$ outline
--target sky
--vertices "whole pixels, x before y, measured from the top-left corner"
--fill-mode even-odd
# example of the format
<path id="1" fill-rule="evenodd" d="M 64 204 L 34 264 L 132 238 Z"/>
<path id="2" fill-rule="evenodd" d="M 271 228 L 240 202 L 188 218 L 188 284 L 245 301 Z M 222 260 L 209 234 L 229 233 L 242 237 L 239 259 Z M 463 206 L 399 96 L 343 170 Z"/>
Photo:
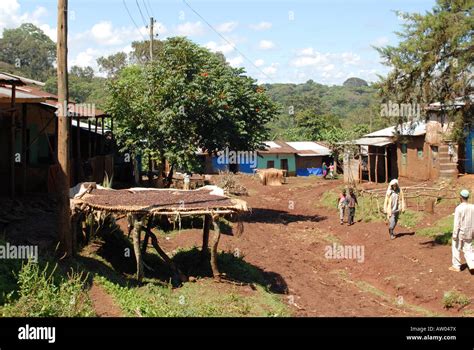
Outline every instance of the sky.
<path id="1" fill-rule="evenodd" d="M 158 39 L 181 35 L 214 51 L 221 51 L 232 66 L 245 68 L 248 74 L 262 83 L 302 83 L 311 79 L 316 82 L 331 85 L 340 85 L 349 77 L 358 77 L 371 82 L 378 80 L 377 75 L 385 75 L 390 69 L 383 65 L 377 52 L 372 46 L 397 45 L 398 39 L 395 32 L 401 30 L 403 22 L 395 15 L 394 10 L 424 13 L 434 6 L 435 0 L 238 0 L 69 0 L 69 65 L 91 66 L 98 72 L 96 58 L 120 51 L 130 52 L 132 41 L 148 39 L 149 33 L 148 25 L 150 15 L 156 19 L 155 30 Z M 25 22 L 30 22 L 40 27 L 47 35 L 56 41 L 57 15 L 57 0 L 0 0 L 0 36 L 4 28 L 14 28 Z"/>

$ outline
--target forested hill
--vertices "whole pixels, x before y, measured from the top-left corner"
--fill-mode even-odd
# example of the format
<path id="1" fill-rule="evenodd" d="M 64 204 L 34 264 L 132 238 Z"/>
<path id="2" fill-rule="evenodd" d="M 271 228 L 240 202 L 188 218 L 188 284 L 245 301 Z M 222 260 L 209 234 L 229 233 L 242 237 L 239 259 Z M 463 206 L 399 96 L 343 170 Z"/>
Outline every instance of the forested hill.
<path id="1" fill-rule="evenodd" d="M 310 80 L 302 84 L 284 84 L 278 83 L 265 85 L 266 91 L 274 101 L 281 106 L 281 114 L 269 125 L 272 133 L 272 138 L 279 139 L 288 139 L 295 140 L 309 137 L 326 138 L 325 130 L 332 129 L 339 129 L 352 130 L 355 134 L 359 134 L 386 126 L 386 122 L 379 117 L 380 105 L 380 100 L 377 89 L 358 78 L 350 78 L 339 86 L 327 86 Z"/>

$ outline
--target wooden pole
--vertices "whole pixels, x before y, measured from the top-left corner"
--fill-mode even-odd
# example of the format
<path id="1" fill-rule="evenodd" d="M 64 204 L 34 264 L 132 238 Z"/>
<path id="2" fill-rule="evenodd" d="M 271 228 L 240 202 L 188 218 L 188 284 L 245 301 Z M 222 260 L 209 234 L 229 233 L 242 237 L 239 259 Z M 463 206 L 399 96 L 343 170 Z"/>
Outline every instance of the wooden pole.
<path id="1" fill-rule="evenodd" d="M 140 281 L 142 280 L 144 274 L 143 271 L 143 263 L 141 251 L 140 246 L 140 236 L 142 228 L 142 223 L 135 215 L 134 217 L 133 242 L 135 256 L 136 258 L 137 270 L 136 274 L 137 276 L 137 280 Z"/>
<path id="2" fill-rule="evenodd" d="M 27 191 L 27 167 L 28 161 L 26 156 L 28 144 L 27 143 L 27 105 L 23 103 L 22 114 L 22 149 L 21 157 L 22 167 L 22 192 L 24 195 Z M 48 142 L 49 144 L 49 139 Z"/>
<path id="3" fill-rule="evenodd" d="M 98 155 L 97 148 L 97 140 L 98 142 L 97 138 L 98 124 L 98 117 L 96 117 L 95 120 L 95 125 L 94 142 L 94 156 L 96 156 Z"/>
<path id="4" fill-rule="evenodd" d="M 211 265 L 213 276 L 213 277 L 218 279 L 220 276 L 217 263 L 218 245 L 220 237 L 220 229 L 218 221 L 218 217 L 214 216 L 212 218 L 213 228 L 214 230 L 212 243 L 211 250 Z"/>
<path id="5" fill-rule="evenodd" d="M 203 239 L 201 255 L 201 261 L 203 261 L 207 258 L 208 254 L 208 253 L 209 234 L 210 230 L 211 219 L 210 215 L 204 215 L 203 234 Z"/>
<path id="6" fill-rule="evenodd" d="M 379 181 L 378 176 L 378 171 L 379 155 L 378 148 L 376 148 L 376 152 L 375 167 L 375 182 L 377 183 Z"/>
<path id="7" fill-rule="evenodd" d="M 92 156 L 92 149 L 91 132 L 91 122 L 89 118 L 88 123 L 88 158 L 90 159 Z"/>
<path id="8" fill-rule="evenodd" d="M 76 118 L 77 122 L 77 128 L 76 133 L 77 137 L 76 146 L 76 181 L 78 184 L 81 180 L 81 163 L 82 165 L 81 158 L 81 133 L 80 122 L 80 118 L 79 116 Z"/>
<path id="9" fill-rule="evenodd" d="M 150 61 L 153 61 L 153 55 L 154 37 L 154 18 L 152 17 L 150 17 L 150 49 L 149 47 L 150 53 Z"/>
<path id="10" fill-rule="evenodd" d="M 59 252 L 64 257 L 69 257 L 73 254 L 71 227 L 71 216 L 69 198 L 70 164 L 69 150 L 70 136 L 67 102 L 68 104 L 68 83 L 67 60 L 67 22 L 68 0 L 58 0 L 57 50 L 58 102 L 59 106 L 58 111 L 58 160 L 60 170 L 58 176 L 58 200 L 59 212 L 58 229 L 60 245 L 59 246 Z"/>
<path id="11" fill-rule="evenodd" d="M 388 157 L 387 146 L 385 146 L 385 182 L 387 183 L 389 182 L 388 167 Z"/>
<path id="12" fill-rule="evenodd" d="M 371 159 L 370 146 L 368 146 L 368 174 L 369 182 L 372 182 L 371 169 Z"/>
<path id="13" fill-rule="evenodd" d="M 15 196 L 15 138 L 15 117 L 16 109 L 15 111 L 16 97 L 16 86 L 14 85 L 12 86 L 11 105 L 12 110 L 10 118 L 10 158 L 10 165 L 9 169 L 10 173 L 9 175 L 10 185 L 10 197 L 13 199 Z"/>

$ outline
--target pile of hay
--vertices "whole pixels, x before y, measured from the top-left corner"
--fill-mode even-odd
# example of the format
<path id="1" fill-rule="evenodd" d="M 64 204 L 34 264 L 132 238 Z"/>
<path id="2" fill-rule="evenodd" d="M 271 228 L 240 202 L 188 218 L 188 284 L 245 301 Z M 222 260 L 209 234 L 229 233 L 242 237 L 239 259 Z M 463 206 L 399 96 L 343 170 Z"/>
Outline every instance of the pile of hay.
<path id="1" fill-rule="evenodd" d="M 259 169 L 257 172 L 263 185 L 276 186 L 281 186 L 283 181 L 284 173 L 284 171 L 280 169 L 270 168 L 268 169 Z"/>

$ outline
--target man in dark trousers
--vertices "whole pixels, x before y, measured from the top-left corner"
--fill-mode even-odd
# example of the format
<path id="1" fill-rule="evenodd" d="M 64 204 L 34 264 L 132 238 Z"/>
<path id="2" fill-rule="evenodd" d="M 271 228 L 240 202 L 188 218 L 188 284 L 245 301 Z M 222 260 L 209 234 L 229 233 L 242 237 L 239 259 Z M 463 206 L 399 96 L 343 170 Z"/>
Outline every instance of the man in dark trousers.
<path id="1" fill-rule="evenodd" d="M 347 205 L 349 210 L 348 225 L 350 226 L 354 224 L 354 222 L 356 207 L 358 204 L 357 198 L 353 189 L 351 188 L 350 187 L 349 192 L 349 193 L 347 197 Z"/>

